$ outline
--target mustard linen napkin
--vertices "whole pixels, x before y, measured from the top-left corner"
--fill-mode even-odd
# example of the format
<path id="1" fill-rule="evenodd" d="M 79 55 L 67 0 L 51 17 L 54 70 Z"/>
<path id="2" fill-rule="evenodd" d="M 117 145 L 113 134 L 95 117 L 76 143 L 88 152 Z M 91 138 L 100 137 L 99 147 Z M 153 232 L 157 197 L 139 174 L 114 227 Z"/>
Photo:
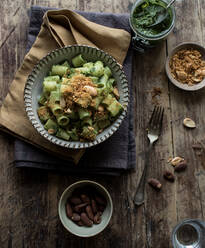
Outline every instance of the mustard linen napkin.
<path id="1" fill-rule="evenodd" d="M 63 9 L 65 10 L 50 10 L 45 13 L 40 31 L 32 47 L 25 57 L 21 66 L 17 72 L 6 97 L 0 110 L 0 125 L 2 125 L 1 130 L 9 133 L 42 149 L 55 154 L 63 158 L 72 160 L 77 164 L 84 152 L 84 149 L 78 150 L 64 148 L 51 143 L 40 135 L 31 124 L 26 115 L 23 97 L 24 89 L 27 78 L 30 73 L 39 60 L 53 50 L 60 47 L 77 44 L 82 45 L 87 45 L 100 48 L 111 55 L 121 64 L 123 64 L 130 42 L 130 34 L 125 30 L 106 27 L 89 21 L 80 15 L 70 10 Z"/>

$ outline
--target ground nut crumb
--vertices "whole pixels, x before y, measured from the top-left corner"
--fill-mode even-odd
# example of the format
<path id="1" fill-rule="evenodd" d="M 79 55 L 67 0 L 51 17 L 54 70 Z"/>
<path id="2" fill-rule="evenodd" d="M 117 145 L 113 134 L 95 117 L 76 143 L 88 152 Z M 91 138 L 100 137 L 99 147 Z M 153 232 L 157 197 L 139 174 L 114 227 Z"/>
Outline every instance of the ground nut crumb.
<path id="1" fill-rule="evenodd" d="M 180 50 L 172 56 L 172 57 L 169 64 L 170 65 L 171 73 L 174 78 L 181 83 L 186 84 L 190 86 L 194 85 L 200 82 L 204 79 L 205 75 L 205 61 L 201 59 L 203 58 L 202 57 L 201 53 L 197 50 L 193 49 L 184 49 Z"/>

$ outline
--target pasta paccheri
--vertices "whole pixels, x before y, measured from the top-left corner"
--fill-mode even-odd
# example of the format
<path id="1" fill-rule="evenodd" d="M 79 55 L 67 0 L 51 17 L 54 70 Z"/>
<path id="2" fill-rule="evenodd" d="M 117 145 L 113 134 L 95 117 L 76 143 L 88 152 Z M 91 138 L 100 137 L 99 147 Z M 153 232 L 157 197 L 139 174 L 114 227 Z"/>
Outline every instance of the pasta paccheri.
<path id="1" fill-rule="evenodd" d="M 43 86 L 43 91 L 38 102 L 40 106 L 37 111 L 39 118 L 50 135 L 54 135 L 65 140 L 78 141 L 91 141 L 95 140 L 96 136 L 111 124 L 123 110 L 123 106 L 119 103 L 119 94 L 115 80 L 112 76 L 112 72 L 108 66 L 104 66 L 101 61 L 91 62 L 86 62 L 81 54 L 72 59 L 72 63 L 73 67 L 71 67 L 67 61 L 60 65 L 53 65 L 48 77 L 44 77 Z"/>

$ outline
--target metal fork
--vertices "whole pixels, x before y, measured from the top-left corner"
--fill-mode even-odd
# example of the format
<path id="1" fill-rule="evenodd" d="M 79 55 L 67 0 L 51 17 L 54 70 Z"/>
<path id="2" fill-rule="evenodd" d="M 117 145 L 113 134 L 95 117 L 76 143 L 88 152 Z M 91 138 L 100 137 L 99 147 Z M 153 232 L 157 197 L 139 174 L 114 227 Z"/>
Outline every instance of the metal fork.
<path id="1" fill-rule="evenodd" d="M 148 126 L 148 136 L 147 134 L 150 144 L 149 142 L 149 146 L 145 154 L 145 164 L 143 172 L 138 186 L 134 197 L 134 201 L 135 205 L 141 205 L 144 201 L 144 192 L 146 179 L 147 171 L 149 163 L 150 152 L 153 146 L 154 142 L 156 142 L 158 139 L 161 133 L 163 117 L 164 112 L 164 108 L 160 107 L 155 107 L 152 113 Z"/>

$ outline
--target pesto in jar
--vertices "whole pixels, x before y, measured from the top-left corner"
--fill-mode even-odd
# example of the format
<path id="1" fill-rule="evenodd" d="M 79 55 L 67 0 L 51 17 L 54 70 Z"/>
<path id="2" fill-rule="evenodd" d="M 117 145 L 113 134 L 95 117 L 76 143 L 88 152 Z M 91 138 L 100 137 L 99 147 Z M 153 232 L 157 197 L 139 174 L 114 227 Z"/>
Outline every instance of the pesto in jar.
<path id="1" fill-rule="evenodd" d="M 162 22 L 155 26 L 151 27 L 149 26 L 156 22 L 157 18 L 163 11 L 167 4 L 164 2 L 160 0 L 144 0 L 140 5 L 136 6 L 132 16 L 132 21 L 133 25 L 136 30 L 137 31 L 143 35 L 150 36 L 157 36 L 164 32 L 164 31 L 168 30 L 172 22 L 172 18 L 173 18 L 171 9 L 170 8 L 166 11 L 168 11 L 168 15 L 166 19 Z"/>

